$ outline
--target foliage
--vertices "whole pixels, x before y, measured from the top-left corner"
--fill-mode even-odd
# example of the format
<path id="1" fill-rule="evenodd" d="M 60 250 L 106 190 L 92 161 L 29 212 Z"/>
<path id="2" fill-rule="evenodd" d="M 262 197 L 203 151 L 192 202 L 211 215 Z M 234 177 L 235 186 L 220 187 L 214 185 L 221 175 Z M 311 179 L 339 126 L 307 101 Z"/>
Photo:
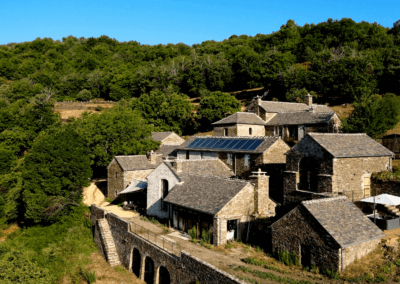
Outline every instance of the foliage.
<path id="1" fill-rule="evenodd" d="M 295 101 L 300 103 L 305 102 L 305 99 L 308 94 L 309 94 L 315 98 L 318 96 L 312 91 L 310 92 L 305 89 L 306 88 L 300 89 L 292 88 L 294 89 L 290 89 L 286 94 L 286 99 L 289 101 Z"/>
<path id="2" fill-rule="evenodd" d="M 379 283 L 386 282 L 388 278 L 382 274 L 379 274 L 374 277 L 370 274 L 365 274 L 367 275 L 363 275 L 356 277 L 344 279 L 347 281 L 351 283 L 358 283 L 362 282 L 375 283 Z"/>
<path id="3" fill-rule="evenodd" d="M 310 270 L 312 272 L 316 274 L 319 274 L 319 268 L 313 265 Z"/>
<path id="4" fill-rule="evenodd" d="M 296 253 L 290 253 L 284 250 L 282 250 L 278 252 L 278 260 L 286 265 L 292 266 L 293 265 L 300 266 L 300 261 Z"/>
<path id="5" fill-rule="evenodd" d="M 81 91 L 77 94 L 76 99 L 80 101 L 88 101 L 92 99 L 93 97 L 90 91 L 89 91 L 85 89 Z"/>
<path id="6" fill-rule="evenodd" d="M 344 119 L 342 122 L 344 132 L 351 133 L 365 133 L 374 138 L 384 133 L 389 129 L 393 128 L 396 124 L 400 122 L 400 99 L 392 94 L 387 94 L 384 96 L 374 96 L 360 100 L 354 103 L 354 110 L 348 119 Z"/>
<path id="7" fill-rule="evenodd" d="M 226 249 L 230 249 L 234 247 L 234 245 L 232 243 L 228 242 L 225 246 Z"/>
<path id="8" fill-rule="evenodd" d="M 249 257 L 249 258 L 242 259 L 245 263 L 260 266 L 262 266 L 270 270 L 273 270 L 283 274 L 288 273 L 290 272 L 283 270 L 282 270 L 272 265 L 269 265 L 266 261 L 257 259 L 256 257 Z"/>
<path id="9" fill-rule="evenodd" d="M 230 115 L 240 111 L 240 104 L 237 99 L 229 94 L 218 91 L 213 93 L 204 94 L 201 98 L 198 111 L 197 113 L 203 127 L 210 127 L 210 124 L 223 118 Z"/>
<path id="10" fill-rule="evenodd" d="M 82 273 L 84 279 L 90 284 L 95 283 L 97 279 L 96 278 L 96 272 L 94 271 L 83 270 Z"/>
<path id="11" fill-rule="evenodd" d="M 160 143 L 149 138 L 153 129 L 152 125 L 147 124 L 137 111 L 133 111 L 127 108 L 114 108 L 105 111 L 99 114 L 97 113 L 90 115 L 86 114 L 81 118 L 76 120 L 73 125 L 84 139 L 85 146 L 88 151 L 86 154 L 90 158 L 93 171 L 97 168 L 104 169 L 116 155 L 133 155 L 144 154 L 152 149 L 157 149 Z"/>
<path id="12" fill-rule="evenodd" d="M 327 269 L 322 273 L 331 279 L 338 280 L 340 280 L 340 276 L 338 271 L 336 271 L 332 268 L 331 270 Z"/>
<path id="13" fill-rule="evenodd" d="M 394 265 L 391 261 L 390 263 L 388 263 L 382 266 L 381 269 L 384 273 L 391 274 L 395 269 L 395 263 Z"/>
<path id="14" fill-rule="evenodd" d="M 78 206 L 82 198 L 82 191 L 84 186 L 89 186 L 89 179 L 92 174 L 90 167 L 90 160 L 88 156 L 84 141 L 76 131 L 73 125 L 66 125 L 62 127 L 50 129 L 38 137 L 33 143 L 32 148 L 26 156 L 24 166 L 22 170 L 23 187 L 23 201 L 25 205 L 25 218 L 36 223 L 45 222 L 52 222 L 56 221 L 62 211 L 67 210 L 62 214 L 67 214 L 68 210 L 71 206 Z"/>
<path id="15" fill-rule="evenodd" d="M 204 243 L 209 244 L 211 243 L 211 234 L 209 230 L 203 229 L 202 234 L 202 240 Z"/>
<path id="16" fill-rule="evenodd" d="M 392 171 L 386 170 L 380 172 L 376 172 L 372 173 L 372 178 L 384 181 L 391 180 L 400 180 L 400 169 L 397 167 L 393 167 Z"/>
<path id="17" fill-rule="evenodd" d="M 191 239 L 192 240 L 196 240 L 197 238 L 197 231 L 195 226 L 192 227 L 192 228 L 188 230 L 188 233 Z"/>
<path id="18" fill-rule="evenodd" d="M 156 218 L 152 217 L 150 217 L 150 222 L 157 225 L 158 223 L 159 225 L 159 222 Z"/>

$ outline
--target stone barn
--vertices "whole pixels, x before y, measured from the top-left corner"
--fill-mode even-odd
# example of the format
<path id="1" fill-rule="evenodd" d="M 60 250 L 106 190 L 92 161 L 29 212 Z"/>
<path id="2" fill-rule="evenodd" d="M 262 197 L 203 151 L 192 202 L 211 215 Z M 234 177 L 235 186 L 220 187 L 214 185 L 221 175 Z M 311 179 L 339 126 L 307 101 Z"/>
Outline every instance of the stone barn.
<path id="1" fill-rule="evenodd" d="M 261 136 L 265 136 L 265 121 L 255 114 L 248 112 L 238 112 L 234 114 L 224 118 L 214 123 L 214 135 L 217 136 Z"/>
<path id="2" fill-rule="evenodd" d="M 312 199 L 311 195 L 344 195 L 354 202 L 366 197 L 370 197 L 370 180 L 372 172 L 378 172 L 384 170 L 391 169 L 393 153 L 370 137 L 365 134 L 344 134 L 310 133 L 286 153 L 286 170 L 284 174 L 284 179 L 283 192 L 285 205 L 298 202 L 302 200 Z"/>
<path id="3" fill-rule="evenodd" d="M 182 144 L 185 140 L 174 132 L 153 132 L 152 131 L 151 136 L 153 140 L 161 142 L 161 145 L 178 145 Z"/>
<path id="4" fill-rule="evenodd" d="M 272 243 L 272 251 L 276 254 L 282 250 L 297 254 L 300 260 L 302 265 L 310 267 L 314 265 L 322 269 L 332 269 L 336 271 L 341 271 L 356 260 L 361 258 L 373 251 L 379 243 L 381 238 L 386 235 L 372 222 L 345 196 L 331 198 L 308 201 L 304 201 L 277 221 L 271 225 Z"/>

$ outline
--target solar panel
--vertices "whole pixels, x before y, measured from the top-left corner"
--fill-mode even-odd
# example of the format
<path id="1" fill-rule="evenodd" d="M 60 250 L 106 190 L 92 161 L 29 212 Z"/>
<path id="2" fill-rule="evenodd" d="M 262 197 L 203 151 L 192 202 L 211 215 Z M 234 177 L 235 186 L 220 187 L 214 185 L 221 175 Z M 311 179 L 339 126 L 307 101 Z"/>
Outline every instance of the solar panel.
<path id="1" fill-rule="evenodd" d="M 218 149 L 221 147 L 219 146 L 223 144 L 225 140 L 223 139 L 219 139 L 213 146 L 214 149 Z"/>
<path id="2" fill-rule="evenodd" d="M 250 150 L 254 150 L 264 141 L 262 140 L 257 140 L 247 149 Z"/>
<path id="3" fill-rule="evenodd" d="M 194 148 L 201 140 L 202 139 L 196 139 L 190 143 L 187 147 L 190 148 Z"/>
<path id="4" fill-rule="evenodd" d="M 213 148 L 213 146 L 220 140 L 218 139 L 210 139 L 213 140 L 204 147 L 207 148 Z"/>
<path id="5" fill-rule="evenodd" d="M 237 140 L 240 142 L 236 144 L 230 149 L 232 149 L 236 150 L 241 148 L 248 140 Z"/>
<path id="6" fill-rule="evenodd" d="M 204 142 L 198 145 L 197 147 L 200 148 L 205 148 L 211 141 L 212 143 L 212 139 L 204 139 Z"/>
<path id="7" fill-rule="evenodd" d="M 225 148 L 227 149 L 231 149 L 242 140 L 233 140 L 232 143 L 231 143 Z"/>
<path id="8" fill-rule="evenodd" d="M 250 146 L 254 143 L 255 140 L 253 139 L 251 139 L 247 141 L 240 149 L 241 150 L 248 150 Z"/>
<path id="9" fill-rule="evenodd" d="M 225 146 L 229 146 L 227 145 L 233 141 L 235 140 L 232 139 L 228 139 L 224 141 L 224 142 L 218 147 L 222 149 L 227 147 Z"/>

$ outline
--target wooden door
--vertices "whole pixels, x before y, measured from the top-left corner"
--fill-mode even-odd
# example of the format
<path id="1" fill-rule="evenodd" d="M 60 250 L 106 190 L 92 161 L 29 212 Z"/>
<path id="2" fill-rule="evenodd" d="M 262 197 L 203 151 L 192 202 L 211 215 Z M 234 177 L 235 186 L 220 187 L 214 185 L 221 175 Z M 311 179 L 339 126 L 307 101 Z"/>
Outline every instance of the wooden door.
<path id="1" fill-rule="evenodd" d="M 370 177 L 364 177 L 364 198 L 370 197 Z"/>

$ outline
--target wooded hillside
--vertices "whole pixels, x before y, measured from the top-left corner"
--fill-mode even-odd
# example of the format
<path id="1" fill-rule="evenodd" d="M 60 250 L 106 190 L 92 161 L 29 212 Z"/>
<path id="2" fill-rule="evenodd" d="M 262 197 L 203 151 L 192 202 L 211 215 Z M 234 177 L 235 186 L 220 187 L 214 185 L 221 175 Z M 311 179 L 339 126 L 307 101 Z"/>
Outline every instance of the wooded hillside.
<path id="1" fill-rule="evenodd" d="M 355 23 L 352 19 L 330 20 L 316 25 L 297 26 L 291 19 L 277 31 L 271 34 L 259 34 L 253 37 L 244 35 L 239 36 L 233 35 L 221 42 L 208 41 L 190 46 L 181 43 L 155 46 L 143 45 L 135 41 L 119 42 L 106 36 L 95 38 L 76 38 L 72 36 L 63 38 L 62 42 L 46 38 L 18 44 L 14 43 L 0 46 L 0 96 L 6 96 L 11 102 L 19 98 L 30 97 L 42 92 L 44 87 L 51 87 L 56 94 L 58 100 L 88 99 L 98 97 L 114 100 L 125 98 L 138 97 L 155 89 L 172 91 L 196 97 L 207 91 L 218 91 L 229 92 L 261 86 L 270 91 L 268 97 L 286 101 L 286 96 L 296 100 L 295 93 L 304 88 L 317 94 L 319 103 L 329 102 L 334 103 L 352 102 L 357 98 L 373 94 L 400 93 L 400 21 L 395 22 L 391 29 L 383 27 L 376 23 Z"/>

